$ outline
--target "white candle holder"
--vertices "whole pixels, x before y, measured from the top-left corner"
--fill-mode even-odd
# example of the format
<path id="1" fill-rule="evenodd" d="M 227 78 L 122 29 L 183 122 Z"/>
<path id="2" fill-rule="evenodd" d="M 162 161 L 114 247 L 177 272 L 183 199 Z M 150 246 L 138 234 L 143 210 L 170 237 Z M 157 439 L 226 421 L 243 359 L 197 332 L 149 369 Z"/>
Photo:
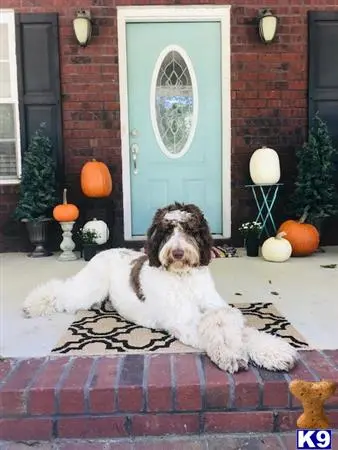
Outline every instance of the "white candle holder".
<path id="1" fill-rule="evenodd" d="M 63 251 L 60 255 L 58 259 L 61 261 L 70 261 L 78 259 L 77 255 L 72 251 L 75 249 L 75 244 L 72 239 L 72 231 L 75 221 L 70 221 L 72 222 L 59 222 L 61 227 L 63 231 L 62 235 L 63 239 L 60 245 L 60 249 Z"/>

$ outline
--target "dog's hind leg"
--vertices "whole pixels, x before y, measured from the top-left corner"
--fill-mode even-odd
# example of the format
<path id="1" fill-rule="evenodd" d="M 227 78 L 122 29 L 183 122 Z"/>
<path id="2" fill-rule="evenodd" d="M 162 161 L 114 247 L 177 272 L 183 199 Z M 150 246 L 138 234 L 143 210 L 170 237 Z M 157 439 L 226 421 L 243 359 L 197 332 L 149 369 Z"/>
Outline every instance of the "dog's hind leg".
<path id="1" fill-rule="evenodd" d="M 23 312 L 26 317 L 30 317 L 47 315 L 56 312 L 64 312 L 73 313 L 81 309 L 87 309 L 97 302 L 101 302 L 108 296 L 109 290 L 109 261 L 104 254 L 98 254 L 81 270 L 75 275 L 65 280 L 54 279 L 33 289 L 26 298 L 23 305 Z"/>

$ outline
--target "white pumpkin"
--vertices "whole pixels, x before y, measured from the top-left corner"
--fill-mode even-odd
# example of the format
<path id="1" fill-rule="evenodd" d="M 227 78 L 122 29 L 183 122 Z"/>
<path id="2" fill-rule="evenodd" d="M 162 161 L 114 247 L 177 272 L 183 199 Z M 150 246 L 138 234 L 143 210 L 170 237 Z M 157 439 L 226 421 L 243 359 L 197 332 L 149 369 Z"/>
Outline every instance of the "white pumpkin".
<path id="1" fill-rule="evenodd" d="M 105 244 L 108 241 L 109 237 L 109 230 L 107 224 L 102 220 L 97 220 L 95 217 L 93 220 L 89 221 L 84 225 L 83 230 L 90 230 L 95 231 L 99 235 L 98 236 L 95 240 L 95 242 L 99 245 Z"/>
<path id="2" fill-rule="evenodd" d="M 276 151 L 270 148 L 264 146 L 256 150 L 251 156 L 249 166 L 251 178 L 254 184 L 273 184 L 277 183 L 280 179 L 281 174 L 280 169 L 280 164 L 279 157 Z"/>
<path id="3" fill-rule="evenodd" d="M 290 257 L 292 252 L 292 247 L 289 241 L 283 237 L 287 234 L 284 232 L 280 232 L 275 237 L 271 237 L 265 240 L 261 248 L 261 252 L 264 259 L 271 262 L 283 262 L 287 261 Z"/>

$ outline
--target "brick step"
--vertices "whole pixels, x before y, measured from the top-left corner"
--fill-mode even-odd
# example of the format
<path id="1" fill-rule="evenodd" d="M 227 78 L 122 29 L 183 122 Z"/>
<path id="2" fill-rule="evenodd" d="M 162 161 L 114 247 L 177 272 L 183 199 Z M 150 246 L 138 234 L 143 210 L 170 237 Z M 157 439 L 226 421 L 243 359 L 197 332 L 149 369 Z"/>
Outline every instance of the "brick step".
<path id="1" fill-rule="evenodd" d="M 252 367 L 248 371 L 230 375 L 223 372 L 213 365 L 205 355 L 195 354 L 174 354 L 130 355 L 106 357 L 74 357 L 56 356 L 45 358 L 23 359 L 4 359 L 0 363 L 0 439 L 47 440 L 54 438 L 109 438 L 135 436 L 158 436 L 166 434 L 186 435 L 198 433 L 275 432 L 294 430 L 301 405 L 289 394 L 288 385 L 291 380 L 297 378 L 308 380 L 331 379 L 338 381 L 338 351 L 301 351 L 298 366 L 290 374 L 274 373 Z M 338 394 L 329 400 L 326 407 L 333 428 L 338 428 Z"/>
<path id="2" fill-rule="evenodd" d="M 241 449 L 256 450 L 295 450 L 296 446 L 296 432 L 287 432 L 285 433 L 272 433 L 228 434 L 206 435 L 202 436 L 198 435 L 193 435 L 186 437 L 174 436 L 159 438 L 150 437 L 146 438 L 106 439 L 95 440 L 71 439 L 65 439 L 39 442 L 33 441 L 22 442 L 14 441 L 0 441 L 0 450 L 29 450 L 33 448 L 36 450 L 226 450 L 237 450 Z M 338 450 L 338 431 L 333 433 L 332 450 Z"/>

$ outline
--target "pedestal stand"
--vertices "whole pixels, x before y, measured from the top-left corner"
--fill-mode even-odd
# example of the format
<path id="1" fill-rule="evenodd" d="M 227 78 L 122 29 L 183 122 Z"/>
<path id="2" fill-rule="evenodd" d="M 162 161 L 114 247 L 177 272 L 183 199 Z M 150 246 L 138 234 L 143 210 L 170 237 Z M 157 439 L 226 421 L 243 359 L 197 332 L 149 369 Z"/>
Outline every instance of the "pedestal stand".
<path id="1" fill-rule="evenodd" d="M 70 261 L 78 259 L 76 254 L 73 251 L 75 247 L 75 244 L 72 239 L 72 229 L 75 222 L 73 221 L 71 222 L 60 222 L 60 225 L 63 231 L 63 239 L 60 245 L 60 249 L 64 252 L 62 252 L 58 259 L 61 261 Z"/>

